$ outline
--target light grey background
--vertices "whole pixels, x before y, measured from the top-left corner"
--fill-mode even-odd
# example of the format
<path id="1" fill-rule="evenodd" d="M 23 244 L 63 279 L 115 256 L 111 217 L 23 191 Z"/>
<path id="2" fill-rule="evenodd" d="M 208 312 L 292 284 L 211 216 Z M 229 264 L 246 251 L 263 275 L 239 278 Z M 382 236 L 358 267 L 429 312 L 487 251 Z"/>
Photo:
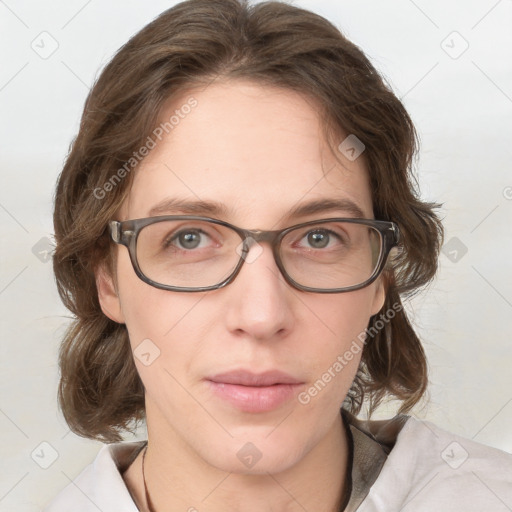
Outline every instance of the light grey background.
<path id="1" fill-rule="evenodd" d="M 430 403 L 414 414 L 464 436 L 512 452 L 512 385 L 511 354 L 512 308 L 512 151 L 512 1 L 376 0 L 301 0 L 293 3 L 316 11 L 332 21 L 367 54 L 403 100 L 417 126 L 423 144 L 418 165 L 423 198 L 442 202 L 447 244 L 440 260 L 440 273 L 433 285 L 409 306 L 430 358 Z M 66 485 L 94 458 L 101 444 L 72 435 L 57 409 L 56 394 L 58 380 L 57 351 L 68 317 L 57 296 L 46 248 L 52 233 L 51 211 L 54 184 L 77 128 L 87 91 L 102 67 L 127 39 L 175 1 L 70 0 L 49 2 L 0 0 L 0 46 L 2 54 L 0 72 L 0 167 L 3 181 L 0 190 L 1 255 L 0 294 L 2 350 L 0 426 L 2 430 L 1 458 L 3 475 L 0 484 L 0 510 L 37 511 Z M 394 409 L 387 407 L 379 415 L 391 415 Z M 52 463 L 46 470 L 39 466 Z M 53 449 L 57 458 L 52 464 Z"/>

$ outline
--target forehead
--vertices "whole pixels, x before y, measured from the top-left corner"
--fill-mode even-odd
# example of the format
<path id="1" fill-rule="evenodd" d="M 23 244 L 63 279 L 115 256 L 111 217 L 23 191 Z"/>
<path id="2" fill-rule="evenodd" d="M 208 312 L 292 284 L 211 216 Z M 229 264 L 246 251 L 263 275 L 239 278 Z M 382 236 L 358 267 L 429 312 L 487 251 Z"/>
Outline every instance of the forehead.
<path id="1" fill-rule="evenodd" d="M 304 203 L 341 200 L 347 205 L 351 202 L 360 209 L 365 217 L 372 217 L 372 205 L 367 172 L 363 156 L 351 162 L 341 153 L 335 158 L 324 138 L 318 106 L 315 101 L 290 90 L 276 88 L 238 80 L 185 91 L 167 103 L 160 116 L 160 137 L 153 135 L 155 146 L 137 168 L 128 198 L 121 210 L 121 218 L 135 218 L 168 213 L 185 213 L 177 208 L 166 210 L 163 206 L 191 203 L 216 203 L 220 208 L 215 213 L 227 220 L 263 227 L 263 223 L 272 224 L 292 211 L 297 211 Z M 347 136 L 340 133 L 340 142 Z M 353 209 L 350 216 L 356 216 Z"/>

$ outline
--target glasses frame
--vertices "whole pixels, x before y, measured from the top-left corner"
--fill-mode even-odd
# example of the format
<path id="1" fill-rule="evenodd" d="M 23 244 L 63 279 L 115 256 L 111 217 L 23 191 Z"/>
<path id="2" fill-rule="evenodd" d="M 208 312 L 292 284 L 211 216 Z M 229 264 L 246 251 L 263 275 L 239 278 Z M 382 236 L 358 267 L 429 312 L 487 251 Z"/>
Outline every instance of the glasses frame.
<path id="1" fill-rule="evenodd" d="M 279 230 L 251 230 L 238 227 L 224 221 L 207 217 L 188 215 L 167 215 L 120 221 L 110 221 L 108 225 L 113 242 L 127 247 L 132 265 L 137 276 L 144 282 L 157 288 L 170 291 L 189 292 L 199 292 L 220 289 L 233 282 L 242 267 L 253 241 L 270 243 L 276 265 L 287 283 L 298 290 L 316 293 L 341 293 L 361 289 L 371 284 L 382 272 L 391 249 L 398 246 L 400 237 L 399 228 L 394 222 L 370 219 L 335 217 L 304 222 Z M 139 234 L 143 228 L 154 223 L 162 222 L 169 220 L 188 220 L 205 221 L 232 229 L 240 236 L 243 244 L 239 262 L 229 276 L 218 284 L 204 287 L 179 287 L 158 283 L 149 278 L 141 271 L 137 258 L 136 247 Z M 348 287 L 331 289 L 309 287 L 301 285 L 289 276 L 284 267 L 279 252 L 281 240 L 291 231 L 299 228 L 333 221 L 359 224 L 369 226 L 377 230 L 381 237 L 381 250 L 374 272 L 367 280 L 360 284 Z"/>

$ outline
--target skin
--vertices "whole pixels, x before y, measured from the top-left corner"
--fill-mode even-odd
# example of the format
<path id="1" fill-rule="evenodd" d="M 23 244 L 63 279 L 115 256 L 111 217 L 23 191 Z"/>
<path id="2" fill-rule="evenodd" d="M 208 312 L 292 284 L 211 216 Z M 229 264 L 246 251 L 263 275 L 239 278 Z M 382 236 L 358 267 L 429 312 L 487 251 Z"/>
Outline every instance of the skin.
<path id="1" fill-rule="evenodd" d="M 337 294 L 306 293 L 293 288 L 284 281 L 274 261 L 270 247 L 263 243 L 261 256 L 244 265 L 234 282 L 222 289 L 207 292 L 183 293 L 158 290 L 136 277 L 125 247 L 117 246 L 117 283 L 100 268 L 97 273 L 99 299 L 106 316 L 127 326 L 133 350 L 148 337 L 161 353 L 148 367 L 133 358 L 146 390 L 146 409 L 149 444 L 145 462 L 146 479 L 154 510 L 258 512 L 262 510 L 333 512 L 343 497 L 348 445 L 339 410 L 358 368 L 360 352 L 305 406 L 295 398 L 269 413 L 243 413 L 214 395 L 204 381 L 205 376 L 242 367 L 257 373 L 277 368 L 302 380 L 304 390 L 313 385 L 368 325 L 369 318 L 383 307 L 385 291 L 380 279 L 362 290 Z M 355 216 L 343 210 L 287 219 L 286 215 L 296 204 L 324 198 L 348 199 L 357 204 L 367 218 L 373 218 L 371 194 L 364 157 L 336 162 L 323 137 L 315 103 L 294 92 L 239 80 L 216 83 L 204 89 L 194 89 L 168 103 L 161 116 L 165 120 L 193 94 L 199 104 L 151 152 L 139 166 L 128 198 L 119 211 L 118 220 L 147 217 L 152 206 L 169 197 L 218 201 L 229 209 L 220 219 L 249 229 L 278 229 L 304 221 L 333 216 Z M 123 476 L 139 507 L 146 511 L 140 455 Z M 257 447 L 263 457 L 250 469 L 237 458 L 237 453 L 248 441 Z"/>

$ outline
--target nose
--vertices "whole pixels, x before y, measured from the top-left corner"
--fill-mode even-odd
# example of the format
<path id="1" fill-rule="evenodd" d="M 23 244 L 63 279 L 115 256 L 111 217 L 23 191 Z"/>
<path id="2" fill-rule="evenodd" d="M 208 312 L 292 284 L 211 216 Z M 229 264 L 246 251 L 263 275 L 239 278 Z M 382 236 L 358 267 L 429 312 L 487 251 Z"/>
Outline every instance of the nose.
<path id="1" fill-rule="evenodd" d="M 266 340 L 278 337 L 283 337 L 291 331 L 294 321 L 294 317 L 292 308 L 293 292 L 291 287 L 284 279 L 276 264 L 269 243 L 253 244 L 245 257 L 244 264 L 233 282 L 224 289 L 227 301 L 227 308 L 225 318 L 226 324 L 229 331 L 239 336 L 246 336 L 253 339 Z"/>

